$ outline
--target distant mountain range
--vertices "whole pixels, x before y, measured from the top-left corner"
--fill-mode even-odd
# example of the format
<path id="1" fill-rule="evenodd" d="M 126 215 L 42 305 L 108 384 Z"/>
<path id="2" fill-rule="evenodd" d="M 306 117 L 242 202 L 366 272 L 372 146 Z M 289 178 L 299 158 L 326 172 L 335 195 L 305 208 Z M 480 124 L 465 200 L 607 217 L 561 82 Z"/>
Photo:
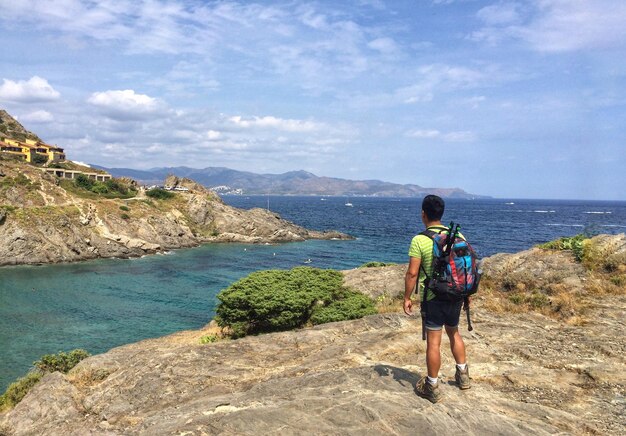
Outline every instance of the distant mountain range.
<path id="1" fill-rule="evenodd" d="M 311 173 L 302 170 L 289 172 L 281 174 L 259 174 L 220 167 L 209 167 L 202 169 L 198 169 L 186 167 L 174 167 L 156 168 L 148 170 L 139 170 L 127 168 L 109 168 L 93 165 L 91 166 L 105 170 L 115 177 L 130 177 L 146 185 L 161 184 L 168 175 L 175 175 L 179 177 L 186 177 L 221 193 L 230 194 L 261 195 L 266 194 L 279 195 L 360 196 L 396 197 L 417 197 L 429 194 L 435 194 L 445 198 L 451 198 L 474 199 L 491 197 L 469 193 L 459 188 L 428 188 L 412 184 L 398 184 L 374 180 L 362 180 L 358 181 L 327 177 L 319 177 Z"/>

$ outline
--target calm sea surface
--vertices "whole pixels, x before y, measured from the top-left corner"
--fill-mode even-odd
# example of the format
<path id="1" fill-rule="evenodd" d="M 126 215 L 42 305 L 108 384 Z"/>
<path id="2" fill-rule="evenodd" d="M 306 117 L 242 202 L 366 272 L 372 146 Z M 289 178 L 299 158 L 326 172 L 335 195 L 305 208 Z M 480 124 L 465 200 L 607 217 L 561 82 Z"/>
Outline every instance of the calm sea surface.
<path id="1" fill-rule="evenodd" d="M 63 265 L 11 267 L 0 268 L 0 393 L 13 381 L 26 372 L 34 361 L 44 354 L 83 348 L 95 354 L 123 344 L 180 330 L 201 327 L 213 317 L 216 304 L 216 294 L 237 279 L 259 269 L 286 268 L 302 265 L 305 260 L 311 259 L 311 266 L 340 269 L 353 268 L 369 261 L 405 262 L 411 237 L 420 230 L 419 211 L 420 199 L 349 198 L 354 207 L 346 207 L 346 198 L 294 197 L 230 197 L 224 198 L 227 203 L 241 208 L 268 207 L 288 219 L 306 227 L 319 230 L 336 229 L 358 237 L 356 241 L 312 241 L 275 245 L 210 245 L 132 260 L 110 259 Z M 587 231 L 593 233 L 620 233 L 626 231 L 626 202 L 523 200 L 483 200 L 479 201 L 449 200 L 443 223 L 453 220 L 462 223 L 463 231 L 482 257 L 499 252 L 513 252 L 528 248 L 538 243 Z"/>

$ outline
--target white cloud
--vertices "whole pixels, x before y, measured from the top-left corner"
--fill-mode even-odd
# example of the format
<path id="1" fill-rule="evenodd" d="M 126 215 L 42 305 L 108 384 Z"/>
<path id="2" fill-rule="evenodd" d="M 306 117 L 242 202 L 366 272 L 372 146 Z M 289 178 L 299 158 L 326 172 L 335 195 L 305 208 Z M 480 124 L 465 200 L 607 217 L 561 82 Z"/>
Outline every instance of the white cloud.
<path id="1" fill-rule="evenodd" d="M 143 119 L 154 116 L 164 109 L 163 105 L 155 98 L 142 94 L 138 94 L 133 90 L 109 90 L 102 92 L 96 92 L 91 95 L 87 101 L 91 104 L 97 107 L 106 115 L 114 119 L 124 120 L 131 119 L 129 120 Z"/>
<path id="2" fill-rule="evenodd" d="M 378 38 L 371 41 L 366 45 L 371 49 L 376 50 L 382 53 L 393 53 L 397 52 L 398 48 L 397 44 L 395 42 L 392 38 L 386 37 Z"/>
<path id="3" fill-rule="evenodd" d="M 440 136 L 441 134 L 442 133 L 437 130 L 414 130 L 407 133 L 407 136 L 417 138 L 435 138 Z"/>
<path id="4" fill-rule="evenodd" d="M 136 97 L 141 94 L 102 93 L 94 94 L 93 99 L 106 106 L 99 107 L 97 112 L 85 110 L 85 106 L 73 105 L 55 112 L 55 121 L 39 132 L 50 142 L 64 146 L 69 158 L 109 166 L 128 166 L 128 157 L 134 159 L 134 168 L 147 168 L 166 165 L 209 166 L 239 167 L 243 165 L 278 167 L 291 156 L 312 156 L 311 161 L 331 159 L 339 154 L 339 149 L 355 143 L 359 135 L 351 126 L 340 123 L 334 124 L 310 120 L 286 119 L 270 116 L 234 116 L 230 114 L 219 114 L 207 109 L 165 110 L 157 112 L 158 116 L 144 116 L 137 122 L 122 122 L 130 118 L 124 113 L 133 112 L 119 107 L 129 102 L 140 107 L 144 103 L 150 108 L 151 97 Z M 101 112 L 113 112 L 115 116 L 102 116 Z M 276 159 L 277 154 L 286 159 Z"/>
<path id="5" fill-rule="evenodd" d="M 530 4 L 531 8 L 523 18 L 513 3 L 498 4 L 482 9 L 478 12 L 478 17 L 485 22 L 486 26 L 470 34 L 471 39 L 495 44 L 507 39 L 516 39 L 524 41 L 535 50 L 543 52 L 562 52 L 584 50 L 622 48 L 626 43 L 626 2 L 619 0 L 533 0 Z"/>
<path id="6" fill-rule="evenodd" d="M 147 54 L 164 53 L 174 55 L 190 54 L 199 56 L 206 62 L 236 59 L 231 67 L 257 74 L 259 70 L 282 76 L 296 86 L 311 92 L 335 91 L 338 82 L 347 82 L 363 72 L 387 68 L 389 53 L 399 54 L 401 47 L 389 37 L 376 39 L 384 30 L 383 26 L 354 21 L 354 8 L 338 3 L 331 6 L 314 3 L 299 5 L 284 3 L 273 5 L 244 2 L 196 2 L 181 0 L 158 1 L 150 0 L 111 0 L 98 2 L 74 0 L 53 1 L 45 0 L 25 0 L 8 4 L 0 15 L 0 20 L 9 27 L 23 27 L 54 32 L 56 39 L 68 41 L 80 41 L 88 46 L 109 47 L 126 54 Z M 196 85 L 210 89 L 218 88 L 220 83 L 206 74 Z M 181 73 L 186 83 L 189 79 L 184 63 L 180 66 L 184 71 L 172 71 L 172 76 L 159 79 L 175 83 L 175 75 Z M 183 95 L 180 85 L 175 91 Z"/>
<path id="7" fill-rule="evenodd" d="M 37 103 L 41 102 L 54 101 L 60 99 L 60 93 L 53 88 L 45 79 L 38 76 L 34 76 L 27 81 L 14 81 L 3 78 L 3 83 L 0 87 L 0 100 L 22 103 Z"/>
<path id="8" fill-rule="evenodd" d="M 501 25 L 514 23 L 518 22 L 520 18 L 519 9 L 520 6 L 516 3 L 497 3 L 480 9 L 477 13 L 478 18 L 485 22 L 488 25 Z"/>
<path id="9" fill-rule="evenodd" d="M 450 132 L 441 136 L 445 142 L 472 142 L 476 140 L 476 134 L 470 131 L 456 131 Z"/>
<path id="10" fill-rule="evenodd" d="M 497 65 L 484 65 L 478 68 L 440 64 L 431 64 L 417 68 L 413 84 L 399 88 L 389 93 L 384 93 L 360 95 L 351 98 L 350 104 L 356 107 L 380 107 L 407 104 L 425 103 L 433 101 L 437 93 L 446 93 L 461 90 L 490 87 L 514 77 L 503 73 Z"/>
<path id="11" fill-rule="evenodd" d="M 214 141 L 219 139 L 223 136 L 222 135 L 219 131 L 212 130 L 208 130 L 206 133 L 206 138 L 210 141 Z"/>
<path id="12" fill-rule="evenodd" d="M 242 128 L 266 128 L 289 132 L 309 132 L 317 130 L 323 125 L 309 120 L 283 119 L 272 116 L 257 117 L 257 116 L 244 119 L 242 116 L 234 116 L 229 118 L 229 121 L 235 125 Z"/>
<path id="13" fill-rule="evenodd" d="M 38 110 L 19 117 L 19 121 L 27 123 L 47 123 L 53 121 L 54 119 L 53 115 L 49 112 L 44 110 Z"/>
<path id="14" fill-rule="evenodd" d="M 422 139 L 440 140 L 446 142 L 472 142 L 476 140 L 476 134 L 470 131 L 455 131 L 444 133 L 438 130 L 432 129 L 426 129 L 424 130 L 413 130 L 406 133 L 407 137 Z"/>

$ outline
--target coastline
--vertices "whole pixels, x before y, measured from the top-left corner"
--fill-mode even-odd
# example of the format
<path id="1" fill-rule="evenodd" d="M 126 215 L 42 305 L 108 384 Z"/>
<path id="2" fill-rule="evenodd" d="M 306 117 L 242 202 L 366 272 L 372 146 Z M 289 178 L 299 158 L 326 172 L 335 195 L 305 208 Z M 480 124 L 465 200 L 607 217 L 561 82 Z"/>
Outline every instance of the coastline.
<path id="1" fill-rule="evenodd" d="M 97 434 L 159 434 L 207 429 L 244 434 L 261 431 L 271 433 L 287 427 L 314 433 L 358 432 L 407 434 L 426 422 L 443 433 L 456 424 L 457 415 L 467 416 L 463 427 L 470 432 L 588 433 L 619 434 L 626 428 L 619 420 L 619 392 L 626 387 L 626 368 L 619 351 L 624 346 L 626 295 L 622 281 L 612 289 L 598 287 L 612 277 L 625 276 L 626 235 L 600 235 L 589 242 L 587 263 L 576 262 L 570 251 L 535 248 L 512 254 L 497 254 L 484 260 L 485 280 L 473 303 L 474 332 L 468 333 L 462 320 L 472 371 L 472 390 L 463 393 L 454 388 L 451 356 L 444 352 L 441 372 L 445 401 L 433 409 L 431 404 L 417 397 L 412 388 L 423 374 L 424 343 L 419 340 L 419 319 L 398 313 L 404 265 L 343 271 L 345 282 L 387 305 L 388 313 L 296 330 L 207 343 L 201 338 L 214 332 L 214 325 L 124 345 L 85 359 L 66 375 L 59 373 L 47 374 L 14 409 L 0 414 L 0 427 L 15 435 L 55 431 L 67 433 L 88 429 Z M 401 420 L 393 419 L 399 407 L 412 410 Z M 428 420 L 434 410 L 438 414 L 437 425 Z M 616 265 L 614 273 L 605 271 L 605 265 Z M 527 301 L 510 296 L 533 296 Z M 566 306 L 575 302 L 586 306 Z"/>

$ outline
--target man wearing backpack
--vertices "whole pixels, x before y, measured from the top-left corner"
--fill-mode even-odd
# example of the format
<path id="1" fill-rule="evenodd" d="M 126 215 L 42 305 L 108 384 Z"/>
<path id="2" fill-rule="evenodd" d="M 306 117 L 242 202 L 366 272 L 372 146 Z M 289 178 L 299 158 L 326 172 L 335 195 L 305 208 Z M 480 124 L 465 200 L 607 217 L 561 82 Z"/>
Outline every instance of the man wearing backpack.
<path id="1" fill-rule="evenodd" d="M 426 354 L 427 376 L 421 379 L 416 388 L 417 394 L 435 403 L 441 400 L 442 396 L 438 381 L 438 375 L 441 363 L 440 347 L 444 325 L 450 341 L 451 350 L 456 362 L 455 382 L 460 389 L 470 389 L 469 371 L 466 361 L 465 346 L 459 332 L 458 327 L 463 300 L 453 301 L 439 300 L 430 288 L 425 290 L 424 282 L 427 276 L 432 278 L 433 262 L 433 239 L 425 234 L 419 234 L 412 239 L 409 251 L 409 264 L 405 277 L 404 312 L 408 315 L 413 315 L 411 295 L 418 285 L 417 294 L 422 302 L 423 326 L 426 330 L 427 349 Z M 445 205 L 443 199 L 435 195 L 427 195 L 423 200 L 422 205 L 421 218 L 428 234 L 448 232 L 448 228 L 441 223 Z"/>

